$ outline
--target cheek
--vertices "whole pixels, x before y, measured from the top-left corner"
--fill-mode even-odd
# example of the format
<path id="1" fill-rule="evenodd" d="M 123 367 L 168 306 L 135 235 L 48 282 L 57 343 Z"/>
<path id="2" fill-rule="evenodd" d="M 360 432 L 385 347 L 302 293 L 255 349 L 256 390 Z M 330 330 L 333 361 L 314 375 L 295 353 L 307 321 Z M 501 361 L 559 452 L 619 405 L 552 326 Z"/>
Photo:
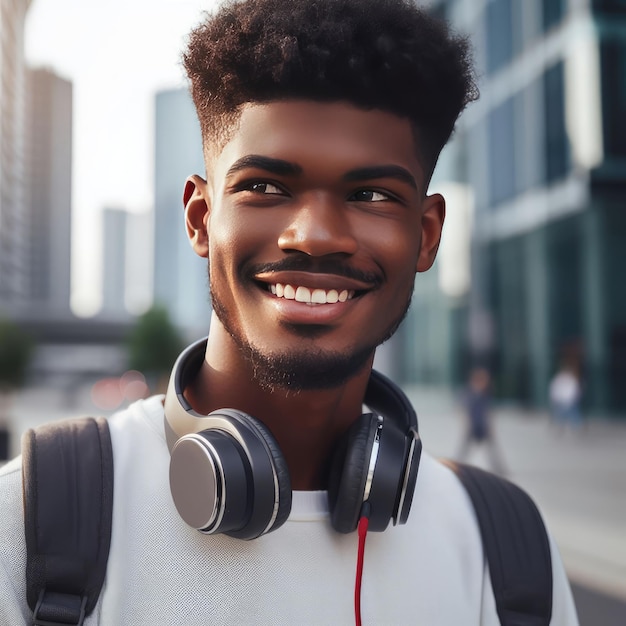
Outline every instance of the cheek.
<path id="1" fill-rule="evenodd" d="M 387 231 L 380 229 L 375 244 L 377 246 L 379 259 L 387 275 L 388 280 L 402 282 L 409 280 L 413 280 L 416 270 L 421 240 L 420 235 L 412 235 L 418 231 L 405 224 L 403 227 Z"/>
<path id="2" fill-rule="evenodd" d="M 215 250 L 224 251 L 240 257 L 256 253 L 262 248 L 267 247 L 276 249 L 281 226 L 269 213 L 261 210 L 250 211 L 242 210 L 216 211 L 211 218 L 209 225 L 209 243 Z"/>
<path id="3" fill-rule="evenodd" d="M 208 225 L 209 240 L 209 257 L 212 265 L 217 264 L 224 266 L 232 265 L 237 263 L 236 257 L 242 253 L 249 245 L 248 239 L 250 232 L 236 215 L 227 216 L 223 215 L 218 212 L 212 216 Z"/>

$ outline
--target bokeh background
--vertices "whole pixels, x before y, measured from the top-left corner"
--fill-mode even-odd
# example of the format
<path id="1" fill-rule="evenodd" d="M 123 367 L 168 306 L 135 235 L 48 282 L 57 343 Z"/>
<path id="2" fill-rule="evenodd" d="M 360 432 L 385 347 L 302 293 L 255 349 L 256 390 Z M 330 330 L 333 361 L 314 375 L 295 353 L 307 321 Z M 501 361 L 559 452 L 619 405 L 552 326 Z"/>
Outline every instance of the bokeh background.
<path id="1" fill-rule="evenodd" d="M 507 473 L 535 496 L 557 540 L 574 586 L 582 625 L 626 625 L 626 105 L 626 2 L 622 0 L 433 0 L 419 3 L 471 37 L 482 96 L 466 110 L 440 159 L 430 188 L 447 198 L 448 216 L 439 257 L 432 271 L 417 277 L 411 311 L 397 334 L 378 351 L 376 365 L 404 386 L 418 409 L 425 447 L 438 456 L 458 456 L 465 432 L 464 390 L 471 372 L 478 367 L 489 372 L 492 431 Z M 179 63 L 186 34 L 215 3 L 208 0 L 0 0 L 0 458 L 18 455 L 21 432 L 37 423 L 83 413 L 106 415 L 149 393 L 161 391 L 180 346 L 207 333 L 210 307 L 205 264 L 190 249 L 183 230 L 181 195 L 186 176 L 204 171 L 199 128 Z M 555 421 L 550 389 L 556 374 L 565 370 L 577 381 L 579 421 Z M 492 455 L 477 445 L 469 460 L 488 466 Z"/>

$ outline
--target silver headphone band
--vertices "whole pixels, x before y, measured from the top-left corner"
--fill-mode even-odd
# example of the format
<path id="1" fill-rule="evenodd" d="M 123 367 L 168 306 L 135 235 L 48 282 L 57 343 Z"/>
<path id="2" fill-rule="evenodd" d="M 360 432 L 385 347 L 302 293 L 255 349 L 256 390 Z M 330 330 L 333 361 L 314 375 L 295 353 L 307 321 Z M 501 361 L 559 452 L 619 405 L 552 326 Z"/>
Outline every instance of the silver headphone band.
<path id="1" fill-rule="evenodd" d="M 279 508 L 279 489 L 278 478 L 277 474 L 275 470 L 274 463 L 271 463 L 274 485 L 274 505 L 272 514 L 269 522 L 266 527 L 261 534 L 265 534 L 271 529 L 275 522 L 278 514 Z"/>
<path id="2" fill-rule="evenodd" d="M 404 503 L 406 497 L 409 480 L 417 443 L 419 440 L 419 433 L 412 427 L 409 432 L 412 436 L 409 452 L 407 456 L 407 461 L 404 474 L 400 497 L 397 509 L 393 518 L 393 524 L 396 525 L 398 517 L 401 513 L 403 509 Z"/>
<path id="3" fill-rule="evenodd" d="M 379 455 L 380 441 L 383 425 L 383 420 L 379 415 L 375 434 L 369 461 L 367 476 L 363 495 L 362 502 L 366 502 L 369 498 L 371 490 L 373 479 L 375 469 Z"/>
<path id="4" fill-rule="evenodd" d="M 206 338 L 189 346 L 178 358 L 170 378 L 164 404 L 165 422 L 165 429 L 168 446 L 171 452 L 179 438 L 186 436 L 195 435 L 205 430 L 220 430 L 232 437 L 242 448 L 249 462 L 252 462 L 252 454 L 240 432 L 230 420 L 235 418 L 243 428 L 251 429 L 252 425 L 244 424 L 236 417 L 240 412 L 234 409 L 225 408 L 208 415 L 200 414 L 194 410 L 184 396 L 184 385 L 186 377 L 186 371 L 198 365 L 204 357 Z M 268 532 L 274 524 L 278 516 L 280 503 L 279 480 L 271 452 L 263 438 L 257 437 L 266 450 L 272 475 L 272 482 L 274 489 L 274 501 L 270 519 L 262 534 Z M 224 514 L 222 508 L 217 524 L 212 527 L 219 527 Z M 222 502 L 225 502 L 226 496 L 224 486 Z"/>

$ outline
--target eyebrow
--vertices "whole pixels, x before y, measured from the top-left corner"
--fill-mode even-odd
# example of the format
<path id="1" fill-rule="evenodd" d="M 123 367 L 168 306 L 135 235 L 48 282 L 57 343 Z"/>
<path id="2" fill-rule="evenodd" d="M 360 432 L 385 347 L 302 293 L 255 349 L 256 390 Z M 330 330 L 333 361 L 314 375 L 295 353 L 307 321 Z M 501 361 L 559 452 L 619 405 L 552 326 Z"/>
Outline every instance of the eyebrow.
<path id="1" fill-rule="evenodd" d="M 400 181 L 408 184 L 417 191 L 417 183 L 415 177 L 405 168 L 395 165 L 383 165 L 381 166 L 376 166 L 360 168 L 349 172 L 344 175 L 343 180 L 347 182 L 363 181 L 382 178 L 394 178 Z"/>
<path id="2" fill-rule="evenodd" d="M 226 175 L 228 177 L 242 170 L 251 168 L 264 170 L 279 176 L 290 175 L 297 175 L 302 173 L 302 167 L 295 163 L 287 161 L 281 159 L 277 159 L 260 155 L 247 155 L 237 160 L 229 169 Z"/>
<path id="3" fill-rule="evenodd" d="M 251 168 L 264 170 L 279 176 L 295 176 L 301 174 L 303 170 L 301 166 L 292 162 L 260 155 L 246 155 L 235 162 L 227 171 L 226 178 L 240 171 Z M 354 182 L 385 178 L 394 178 L 409 185 L 417 191 L 417 183 L 415 177 L 405 168 L 395 165 L 382 165 L 359 168 L 348 172 L 343 177 L 344 182 Z"/>

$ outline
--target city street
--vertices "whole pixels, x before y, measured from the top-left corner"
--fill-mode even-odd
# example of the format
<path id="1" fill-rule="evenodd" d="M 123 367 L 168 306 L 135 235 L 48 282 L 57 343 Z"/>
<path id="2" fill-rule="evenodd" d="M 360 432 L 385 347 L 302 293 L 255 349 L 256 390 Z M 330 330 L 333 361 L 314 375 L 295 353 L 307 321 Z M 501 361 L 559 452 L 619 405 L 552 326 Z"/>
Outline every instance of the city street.
<path id="1" fill-rule="evenodd" d="M 494 425 L 497 439 L 510 479 L 526 489 L 536 500 L 558 544 L 573 587 L 582 626 L 626 626 L 626 453 L 626 420 L 620 422 L 595 419 L 581 432 L 560 432 L 550 425 L 546 414 L 524 412 L 511 406 L 495 410 Z M 453 457 L 460 444 L 463 431 L 462 412 L 450 394 L 414 387 L 406 389 L 418 412 L 420 430 L 425 449 L 435 456 Z M 44 421 L 86 414 L 103 414 L 90 401 L 89 388 L 79 391 L 70 407 L 67 403 L 68 397 L 50 390 L 32 390 L 17 398 L 11 409 L 16 434 L 13 438 L 13 452 L 18 453 L 19 432 Z M 468 460 L 486 468 L 486 456 L 482 450 L 476 450 Z"/>

